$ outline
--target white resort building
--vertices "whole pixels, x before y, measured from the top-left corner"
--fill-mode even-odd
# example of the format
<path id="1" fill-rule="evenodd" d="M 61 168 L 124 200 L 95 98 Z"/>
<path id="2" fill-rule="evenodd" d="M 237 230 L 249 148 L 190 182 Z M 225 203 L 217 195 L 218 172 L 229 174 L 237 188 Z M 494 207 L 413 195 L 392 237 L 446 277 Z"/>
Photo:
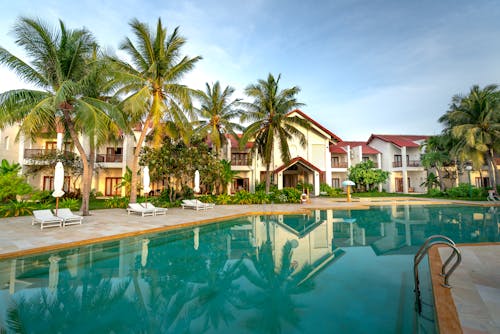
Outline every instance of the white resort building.
<path id="1" fill-rule="evenodd" d="M 310 127 L 301 129 L 308 142 L 303 148 L 296 139 L 289 143 L 291 159 L 288 163 L 282 162 L 278 148 L 274 151 L 271 164 L 272 182 L 280 189 L 284 187 L 294 187 L 299 183 L 308 183 L 314 186 L 312 196 L 320 195 L 320 184 L 325 183 L 333 187 L 342 188 L 342 182 L 348 178 L 348 169 L 365 160 L 372 160 L 375 167 L 389 172 L 388 182 L 379 185 L 379 190 L 402 193 L 425 192 L 426 188 L 420 185 L 426 180 L 427 172 L 420 162 L 421 151 L 420 146 L 428 136 L 422 135 L 394 135 L 372 134 L 366 142 L 356 141 L 344 141 L 332 132 L 300 110 L 294 110 L 288 115 L 299 117 L 309 122 Z M 0 158 L 19 163 L 23 167 L 22 172 L 26 172 L 31 165 L 28 181 L 36 188 L 50 191 L 53 187 L 53 167 L 44 162 L 43 157 L 58 150 L 71 154 L 77 152 L 70 142 L 64 142 L 62 134 L 54 137 L 42 133 L 36 141 L 25 140 L 18 132 L 18 127 L 14 126 L 0 130 Z M 123 189 L 115 187 L 121 182 L 127 166 L 131 164 L 135 142 L 141 129 L 135 128 L 134 136 L 124 136 L 121 142 L 102 146 L 96 153 L 94 174 L 92 188 L 106 196 L 122 195 Z M 265 167 L 257 156 L 251 153 L 252 143 L 248 143 L 244 149 L 240 149 L 235 139 L 231 137 L 223 148 L 221 157 L 231 162 L 232 168 L 237 174 L 229 188 L 232 193 L 242 189 L 253 192 L 256 184 L 265 180 Z M 65 190 L 70 191 L 79 187 L 79 175 L 66 175 Z M 162 191 L 162 184 L 153 184 L 153 190 Z M 467 175 L 462 175 L 460 182 L 467 182 Z"/>

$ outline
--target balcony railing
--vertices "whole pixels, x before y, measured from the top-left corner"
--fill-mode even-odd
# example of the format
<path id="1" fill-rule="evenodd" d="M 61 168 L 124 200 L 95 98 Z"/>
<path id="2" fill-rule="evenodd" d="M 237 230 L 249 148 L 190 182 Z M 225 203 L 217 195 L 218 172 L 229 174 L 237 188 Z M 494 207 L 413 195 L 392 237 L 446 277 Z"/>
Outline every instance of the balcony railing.
<path id="1" fill-rule="evenodd" d="M 401 167 L 402 167 L 402 161 L 393 161 L 393 166 L 394 168 Z"/>
<path id="2" fill-rule="evenodd" d="M 240 158 L 232 159 L 231 161 L 231 165 L 234 166 L 247 166 L 251 165 L 251 161 L 250 157 L 246 157 L 248 158 Z"/>
<path id="3" fill-rule="evenodd" d="M 346 162 L 334 162 L 336 161 L 332 162 L 332 168 L 346 168 L 348 167 L 348 163 Z"/>
<path id="4" fill-rule="evenodd" d="M 409 160 L 407 166 L 410 167 L 418 167 L 422 166 L 421 161 L 419 160 Z"/>
<path id="5" fill-rule="evenodd" d="M 97 154 L 96 158 L 96 162 L 101 163 L 106 163 L 123 162 L 123 155 L 121 154 Z"/>
<path id="6" fill-rule="evenodd" d="M 27 159 L 42 159 L 56 156 L 58 152 L 56 149 L 25 149 L 24 152 L 24 158 Z M 69 157 L 75 154 L 73 153 L 75 152 L 67 151 L 63 151 L 62 153 L 65 157 Z"/>
<path id="7" fill-rule="evenodd" d="M 420 160 L 411 160 L 407 161 L 407 167 L 421 167 L 422 165 Z M 402 161 L 393 161 L 393 168 L 402 167 Z"/>

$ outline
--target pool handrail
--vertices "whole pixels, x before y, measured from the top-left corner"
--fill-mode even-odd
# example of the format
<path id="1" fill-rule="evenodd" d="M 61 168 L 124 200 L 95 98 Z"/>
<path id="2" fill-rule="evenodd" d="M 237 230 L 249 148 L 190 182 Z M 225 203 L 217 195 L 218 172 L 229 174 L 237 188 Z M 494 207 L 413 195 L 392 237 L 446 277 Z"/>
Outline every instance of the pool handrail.
<path id="1" fill-rule="evenodd" d="M 450 288 L 452 287 L 448 284 L 449 278 L 461 262 L 461 254 L 455 244 L 453 240 L 448 237 L 441 235 L 433 235 L 427 239 L 417 252 L 414 257 L 414 265 L 413 269 L 414 273 L 415 299 L 416 308 L 418 313 L 421 313 L 422 308 L 420 294 L 419 276 L 418 271 L 418 266 L 421 261 L 431 247 L 435 245 L 444 245 L 450 247 L 453 251 L 442 266 L 440 275 L 444 277 L 444 283 L 442 283 L 442 287 Z M 456 260 L 452 267 L 446 273 L 446 267 L 450 264 L 452 260 L 456 255 Z"/>

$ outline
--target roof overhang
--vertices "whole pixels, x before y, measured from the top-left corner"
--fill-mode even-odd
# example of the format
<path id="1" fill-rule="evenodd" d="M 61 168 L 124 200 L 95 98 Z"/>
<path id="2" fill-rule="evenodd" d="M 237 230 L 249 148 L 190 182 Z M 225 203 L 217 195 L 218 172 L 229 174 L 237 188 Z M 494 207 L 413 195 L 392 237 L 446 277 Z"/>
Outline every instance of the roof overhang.
<path id="1" fill-rule="evenodd" d="M 315 171 L 319 173 L 322 173 L 323 171 L 306 160 L 301 157 L 297 157 L 291 160 L 290 160 L 288 164 L 284 164 L 276 169 L 274 172 L 275 174 L 287 169 L 294 165 L 299 164 L 307 169 L 311 171 Z"/>

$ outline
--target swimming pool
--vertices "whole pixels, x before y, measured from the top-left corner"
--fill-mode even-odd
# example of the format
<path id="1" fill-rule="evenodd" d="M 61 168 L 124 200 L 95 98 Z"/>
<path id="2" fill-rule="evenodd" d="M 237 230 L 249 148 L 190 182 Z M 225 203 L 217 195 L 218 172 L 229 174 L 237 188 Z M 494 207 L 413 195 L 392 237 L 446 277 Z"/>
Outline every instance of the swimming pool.
<path id="1" fill-rule="evenodd" d="M 350 211 L 316 211 L 303 215 L 280 215 L 245 217 L 229 221 L 136 237 L 0 262 L 0 328 L 9 332 L 21 328 L 30 333 L 88 333 L 92 332 L 139 333 L 241 333 L 245 332 L 280 333 L 411 333 L 418 326 L 415 318 L 412 273 L 413 254 L 429 235 L 446 234 L 458 243 L 500 242 L 498 213 L 482 207 L 418 206 L 392 206 Z"/>

